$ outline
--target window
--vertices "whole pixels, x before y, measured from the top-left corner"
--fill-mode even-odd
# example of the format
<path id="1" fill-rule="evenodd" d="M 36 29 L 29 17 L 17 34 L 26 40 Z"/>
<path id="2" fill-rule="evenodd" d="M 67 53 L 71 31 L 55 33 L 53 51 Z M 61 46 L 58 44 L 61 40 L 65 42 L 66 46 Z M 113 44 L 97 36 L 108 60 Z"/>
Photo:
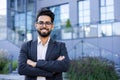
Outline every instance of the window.
<path id="1" fill-rule="evenodd" d="M 14 8 L 14 2 L 16 1 L 12 0 L 9 2 L 11 2 L 10 5 L 11 8 Z"/>
<path id="2" fill-rule="evenodd" d="M 98 27 L 98 36 L 100 37 L 111 36 L 112 34 L 112 25 L 110 24 L 100 24 Z"/>
<path id="3" fill-rule="evenodd" d="M 78 11 L 79 18 L 79 24 L 82 25 L 80 26 L 85 25 L 90 23 L 90 1 L 88 0 L 82 0 L 84 1 L 80 1 L 79 0 L 78 5 L 79 13 Z"/>
<path id="4" fill-rule="evenodd" d="M 18 13 L 15 15 L 15 19 L 13 20 L 15 20 L 15 24 L 14 24 L 17 30 L 22 29 L 24 32 L 25 24 L 25 13 Z"/>
<path id="5" fill-rule="evenodd" d="M 115 24 L 114 22 L 112 28 L 113 32 L 112 30 L 113 35 L 120 35 L 120 25 L 119 27 L 120 23 L 120 22 L 116 22 Z"/>
<path id="6" fill-rule="evenodd" d="M 102 23 L 109 22 L 113 22 L 114 20 L 114 0 L 101 0 L 101 6 L 100 4 L 101 10 L 100 8 L 101 12 L 101 21 Z"/>
<path id="7" fill-rule="evenodd" d="M 68 18 L 69 20 L 69 5 L 67 4 L 63 4 L 65 5 L 53 6 L 55 7 L 50 7 L 50 11 L 51 9 L 53 13 L 54 12 L 55 16 L 54 25 L 55 23 L 55 28 L 60 28 L 62 26 L 60 25 L 65 25 L 65 24 L 67 20 Z"/>

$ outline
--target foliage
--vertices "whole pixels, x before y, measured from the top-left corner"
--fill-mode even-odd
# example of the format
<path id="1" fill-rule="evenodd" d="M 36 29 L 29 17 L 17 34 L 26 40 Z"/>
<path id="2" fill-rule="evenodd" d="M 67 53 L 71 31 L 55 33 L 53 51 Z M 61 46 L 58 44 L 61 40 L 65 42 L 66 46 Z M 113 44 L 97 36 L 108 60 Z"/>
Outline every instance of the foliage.
<path id="1" fill-rule="evenodd" d="M 67 18 L 66 24 L 66 28 L 70 28 L 71 26 L 70 20 L 68 19 Z"/>
<path id="2" fill-rule="evenodd" d="M 9 61 L 8 58 L 8 54 L 6 50 L 0 49 L 0 73 L 3 73 L 3 70 L 6 65 Z"/>
<path id="3" fill-rule="evenodd" d="M 16 70 L 18 62 L 17 61 L 13 61 L 12 64 L 12 70 Z"/>
<path id="4" fill-rule="evenodd" d="M 72 29 L 70 20 L 69 19 L 66 21 L 66 24 L 65 27 L 66 25 L 65 32 L 72 32 Z"/>
<path id="5" fill-rule="evenodd" d="M 6 63 L 2 71 L 2 74 L 6 74 L 9 73 L 9 67 L 10 63 L 8 63 L 10 62 Z"/>
<path id="6" fill-rule="evenodd" d="M 75 60 L 71 61 L 71 65 L 70 69 L 68 73 L 68 75 L 70 79 L 71 80 L 118 80 L 118 76 L 115 71 L 114 69 L 114 65 L 113 63 L 108 61 L 108 60 L 98 58 L 86 57 L 87 58 L 83 58 L 79 60 Z"/>
<path id="7" fill-rule="evenodd" d="M 15 70 L 17 67 L 17 61 L 12 61 L 10 58 L 10 56 L 6 50 L 0 49 L 0 73 L 2 74 L 6 74 L 10 72 L 10 66 L 12 70 Z"/>

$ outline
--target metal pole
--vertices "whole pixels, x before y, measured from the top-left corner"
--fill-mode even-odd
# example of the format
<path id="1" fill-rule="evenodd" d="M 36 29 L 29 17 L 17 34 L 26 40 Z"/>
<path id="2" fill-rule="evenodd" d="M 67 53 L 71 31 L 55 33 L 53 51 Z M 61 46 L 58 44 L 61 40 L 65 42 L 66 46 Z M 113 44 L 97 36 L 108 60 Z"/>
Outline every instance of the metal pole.
<path id="1" fill-rule="evenodd" d="M 83 46 L 84 48 L 83 44 L 84 42 L 82 38 L 81 42 L 82 46 L 82 59 L 84 55 Z"/>
<path id="2" fill-rule="evenodd" d="M 36 17 L 37 5 L 37 0 L 34 0 L 34 4 L 33 8 L 34 6 L 32 18 L 33 19 L 32 23 L 33 21 L 32 26 L 32 31 L 31 29 L 32 38 L 33 40 L 37 38 L 36 37 L 35 34 L 36 36 L 36 31 L 34 25 L 36 21 Z"/>
<path id="3" fill-rule="evenodd" d="M 24 0 L 25 4 L 24 6 L 25 16 L 25 33 L 24 36 L 26 41 L 27 39 L 27 0 Z"/>
<path id="4" fill-rule="evenodd" d="M 76 61 L 76 46 L 74 46 L 75 53 L 74 54 L 74 58 Z"/>

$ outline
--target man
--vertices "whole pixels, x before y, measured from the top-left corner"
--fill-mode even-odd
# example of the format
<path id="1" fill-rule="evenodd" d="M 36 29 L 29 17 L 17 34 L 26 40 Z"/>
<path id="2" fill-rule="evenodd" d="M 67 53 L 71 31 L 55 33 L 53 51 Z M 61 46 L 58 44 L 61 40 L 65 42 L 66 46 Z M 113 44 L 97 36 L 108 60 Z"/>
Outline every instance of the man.
<path id="1" fill-rule="evenodd" d="M 49 10 L 45 8 L 43 8 L 38 14 L 36 20 L 35 26 L 38 33 L 38 39 L 35 41 L 32 40 L 27 42 L 22 45 L 20 52 L 18 63 L 18 73 L 22 75 L 25 75 L 25 80 L 63 80 L 62 77 L 62 72 L 66 72 L 68 70 L 70 62 L 65 45 L 64 43 L 55 41 L 51 39 L 50 34 L 54 27 L 54 23 L 53 25 L 54 19 L 54 14 Z"/>

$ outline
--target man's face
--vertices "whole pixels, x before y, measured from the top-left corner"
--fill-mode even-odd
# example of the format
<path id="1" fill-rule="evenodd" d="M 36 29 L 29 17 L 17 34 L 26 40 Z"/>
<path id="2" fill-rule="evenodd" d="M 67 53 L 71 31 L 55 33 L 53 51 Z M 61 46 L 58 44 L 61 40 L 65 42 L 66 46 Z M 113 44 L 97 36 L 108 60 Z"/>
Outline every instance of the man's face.
<path id="1" fill-rule="evenodd" d="M 51 23 L 51 18 L 49 16 L 43 15 L 38 18 L 38 22 L 36 24 L 36 28 L 39 35 L 39 36 L 44 37 L 48 37 L 50 34 L 54 26 L 52 22 Z"/>

